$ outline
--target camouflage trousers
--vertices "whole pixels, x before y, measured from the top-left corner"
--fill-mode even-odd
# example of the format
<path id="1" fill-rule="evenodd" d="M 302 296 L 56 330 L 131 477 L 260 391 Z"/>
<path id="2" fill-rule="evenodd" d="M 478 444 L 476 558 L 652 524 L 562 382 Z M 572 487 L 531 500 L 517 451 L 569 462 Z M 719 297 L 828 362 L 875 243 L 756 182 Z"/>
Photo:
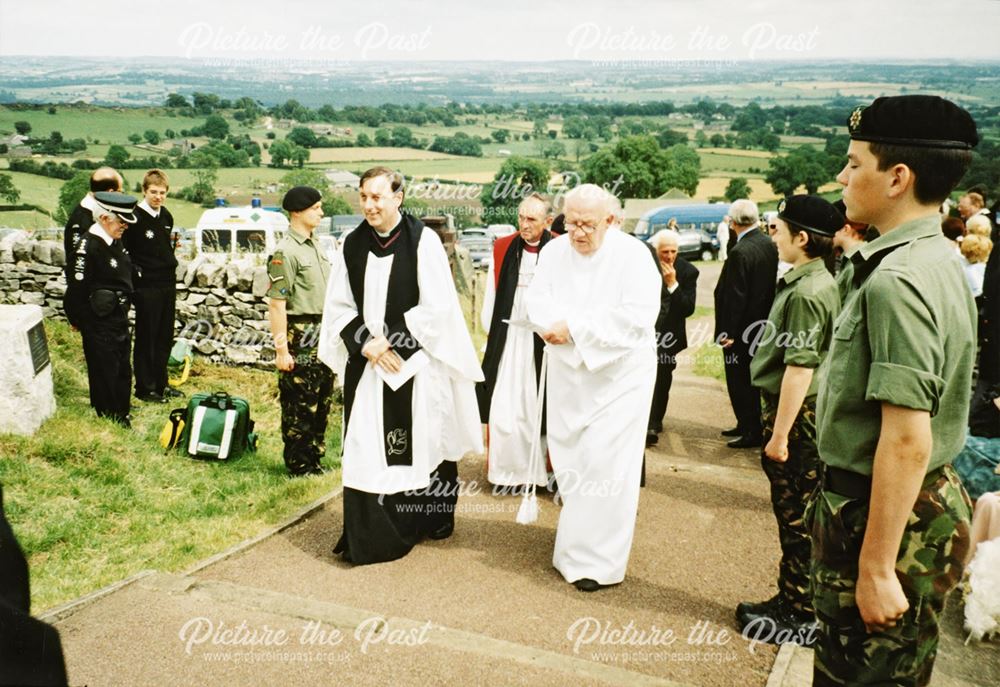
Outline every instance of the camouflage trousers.
<path id="1" fill-rule="evenodd" d="M 938 645 L 939 621 L 947 594 L 960 581 L 969 544 L 969 518 L 972 504 L 950 464 L 927 474 L 904 531 L 895 568 L 910 607 L 894 628 L 868 634 L 855 602 L 858 561 L 867 523 L 868 500 L 851 498 L 821 488 L 811 505 L 808 519 L 813 539 L 812 564 L 813 601 L 819 626 L 818 639 L 815 649 L 813 686 L 820 687 L 836 685 L 924 686 L 929 683 Z"/>
<path id="2" fill-rule="evenodd" d="M 804 521 L 806 504 L 818 483 L 819 459 L 816 447 L 816 428 L 815 399 L 806 399 L 789 432 L 787 462 L 780 463 L 767 458 L 762 449 L 761 456 L 762 467 L 770 482 L 772 507 L 777 522 L 780 547 L 782 553 L 777 584 L 780 596 L 786 605 L 802 615 L 811 615 L 813 611 L 809 583 L 811 540 Z M 762 417 L 764 446 L 771 439 L 778 405 L 778 397 L 762 391 Z"/>
<path id="3" fill-rule="evenodd" d="M 291 474 L 298 475 L 319 470 L 321 458 L 325 455 L 325 436 L 331 404 L 333 385 L 333 372 L 317 358 L 318 324 L 303 324 L 289 322 L 287 330 L 289 352 L 294 360 L 294 368 L 288 372 L 278 371 L 278 384 L 281 409 L 281 428 L 284 445 L 283 455 L 286 466 Z"/>

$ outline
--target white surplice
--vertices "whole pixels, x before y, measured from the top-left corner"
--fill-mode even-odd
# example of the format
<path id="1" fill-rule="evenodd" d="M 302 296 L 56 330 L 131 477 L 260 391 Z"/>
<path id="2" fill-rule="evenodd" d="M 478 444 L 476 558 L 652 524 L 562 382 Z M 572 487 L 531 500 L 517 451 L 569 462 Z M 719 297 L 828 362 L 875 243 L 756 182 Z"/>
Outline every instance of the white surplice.
<path id="1" fill-rule="evenodd" d="M 464 319 L 443 246 L 435 232 L 424 227 L 418 245 L 418 269 L 419 303 L 404 314 L 405 325 L 431 361 L 417 370 L 413 377 L 412 466 L 389 466 L 386 461 L 383 422 L 383 382 L 368 363 L 357 385 L 349 426 L 342 442 L 342 479 L 344 486 L 375 494 L 389 494 L 428 487 L 430 474 L 445 460 L 457 461 L 467 453 L 483 453 L 482 436 L 475 394 L 475 383 L 484 378 Z M 343 379 L 349 353 L 339 334 L 358 314 L 342 252 L 338 252 L 330 273 L 317 355 Z M 363 319 L 371 335 L 385 334 L 384 320 L 389 277 L 394 256 L 377 257 L 369 251 L 364 282 L 365 293 Z"/>
<path id="2" fill-rule="evenodd" d="M 547 345 L 547 433 L 550 456 L 562 501 L 552 563 L 570 583 L 587 577 L 605 585 L 623 581 L 634 534 L 646 429 L 656 374 L 654 327 L 660 305 L 660 278 L 652 254 L 640 240 L 610 228 L 600 249 L 586 257 L 576 252 L 566 235 L 551 241 L 542 253 L 526 300 L 531 321 L 546 327 L 566 320 L 573 340 L 563 345 Z"/>
<path id="3" fill-rule="evenodd" d="M 536 370 L 534 360 L 534 334 L 526 328 L 508 325 L 505 344 L 498 368 L 490 406 L 488 460 L 488 479 L 491 484 L 513 486 L 533 483 L 543 487 L 547 482 L 545 459 L 531 461 L 530 455 L 538 403 Z M 524 251 L 521 257 L 517 284 L 509 320 L 515 321 L 527 318 L 526 292 L 532 281 L 540 253 Z M 493 315 L 495 295 L 493 264 L 487 274 L 487 285 L 481 317 L 482 327 L 489 333 Z M 545 455 L 545 441 L 543 436 L 540 455 Z"/>

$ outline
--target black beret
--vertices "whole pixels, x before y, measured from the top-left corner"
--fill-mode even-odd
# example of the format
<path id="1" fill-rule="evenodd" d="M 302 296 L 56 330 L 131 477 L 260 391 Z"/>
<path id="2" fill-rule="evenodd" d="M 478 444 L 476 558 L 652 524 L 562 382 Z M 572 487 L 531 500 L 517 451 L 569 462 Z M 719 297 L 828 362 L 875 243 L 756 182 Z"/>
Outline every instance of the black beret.
<path id="1" fill-rule="evenodd" d="M 321 193 L 315 188 L 308 186 L 297 186 L 290 189 L 285 195 L 282 202 L 282 208 L 289 212 L 295 212 L 302 211 L 309 208 L 321 200 Z"/>
<path id="2" fill-rule="evenodd" d="M 783 199 L 778 206 L 778 218 L 801 229 L 825 236 L 832 236 L 845 225 L 846 219 L 834 206 L 822 197 L 814 195 L 796 195 Z"/>
<path id="3" fill-rule="evenodd" d="M 851 138 L 855 140 L 914 147 L 967 150 L 975 146 L 979 140 L 975 122 L 967 111 L 951 102 L 937 96 L 923 95 L 879 97 L 870 106 L 855 108 L 847 122 Z"/>
<path id="4" fill-rule="evenodd" d="M 124 222 L 130 224 L 136 223 L 137 219 L 134 214 L 134 210 L 138 200 L 133 196 L 118 192 L 114 192 L 100 191 L 93 194 L 95 200 L 97 204 L 102 210 L 116 215 Z"/>

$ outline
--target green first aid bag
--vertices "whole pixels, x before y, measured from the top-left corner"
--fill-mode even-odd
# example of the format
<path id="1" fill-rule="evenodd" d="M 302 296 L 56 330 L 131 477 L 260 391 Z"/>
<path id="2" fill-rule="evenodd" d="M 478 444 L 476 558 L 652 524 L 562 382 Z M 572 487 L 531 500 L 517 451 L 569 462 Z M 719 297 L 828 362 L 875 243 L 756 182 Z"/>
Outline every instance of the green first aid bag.
<path id="1" fill-rule="evenodd" d="M 250 416 L 249 403 L 244 399 L 220 392 L 194 394 L 190 399 L 187 407 L 183 430 L 178 446 L 192 458 L 215 460 L 226 460 L 238 457 L 246 450 L 256 451 L 257 435 L 253 432 L 254 423 Z"/>

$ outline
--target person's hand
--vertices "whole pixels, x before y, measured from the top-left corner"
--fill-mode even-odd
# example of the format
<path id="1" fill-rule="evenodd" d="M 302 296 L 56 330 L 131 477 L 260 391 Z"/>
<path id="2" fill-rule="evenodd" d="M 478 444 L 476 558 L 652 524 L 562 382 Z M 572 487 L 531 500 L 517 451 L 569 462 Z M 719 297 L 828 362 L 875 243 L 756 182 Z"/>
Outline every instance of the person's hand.
<path id="1" fill-rule="evenodd" d="M 788 459 L 788 446 L 787 437 L 781 437 L 773 434 L 764 449 L 765 456 L 774 461 L 780 463 L 785 463 Z"/>
<path id="2" fill-rule="evenodd" d="M 666 286 L 671 287 L 677 283 L 676 273 L 676 269 L 674 265 L 669 263 L 661 262 L 661 270 L 663 274 L 663 279 Z"/>
<path id="3" fill-rule="evenodd" d="M 276 354 L 276 365 L 279 371 L 288 372 L 293 371 L 295 364 L 294 359 L 287 350 L 283 351 L 278 351 Z"/>
<path id="4" fill-rule="evenodd" d="M 1000 410 L 1000 396 L 997 396 L 999 397 L 993 399 L 993 404 L 998 408 L 996 409 Z"/>
<path id="5" fill-rule="evenodd" d="M 392 373 L 399 372 L 402 366 L 402 360 L 396 352 L 391 349 L 388 349 L 377 358 L 374 363 L 382 368 L 385 372 Z"/>
<path id="6" fill-rule="evenodd" d="M 541 338 L 548 343 L 555 345 L 564 344 L 570 342 L 570 334 L 567 323 L 564 320 L 553 325 L 550 330 L 543 334 Z"/>
<path id="7" fill-rule="evenodd" d="M 371 339 L 362 347 L 362 355 L 368 359 L 374 366 L 381 355 L 390 349 L 389 342 L 385 336 L 379 336 Z"/>
<path id="8" fill-rule="evenodd" d="M 886 574 L 869 574 L 861 567 L 855 593 L 856 601 L 862 621 L 869 633 L 881 631 L 894 627 L 908 609 L 910 605 L 893 570 Z"/>
<path id="9" fill-rule="evenodd" d="M 731 347 L 735 342 L 735 341 L 736 340 L 727 338 L 722 340 L 721 344 L 720 344 L 722 348 L 727 349 Z"/>

